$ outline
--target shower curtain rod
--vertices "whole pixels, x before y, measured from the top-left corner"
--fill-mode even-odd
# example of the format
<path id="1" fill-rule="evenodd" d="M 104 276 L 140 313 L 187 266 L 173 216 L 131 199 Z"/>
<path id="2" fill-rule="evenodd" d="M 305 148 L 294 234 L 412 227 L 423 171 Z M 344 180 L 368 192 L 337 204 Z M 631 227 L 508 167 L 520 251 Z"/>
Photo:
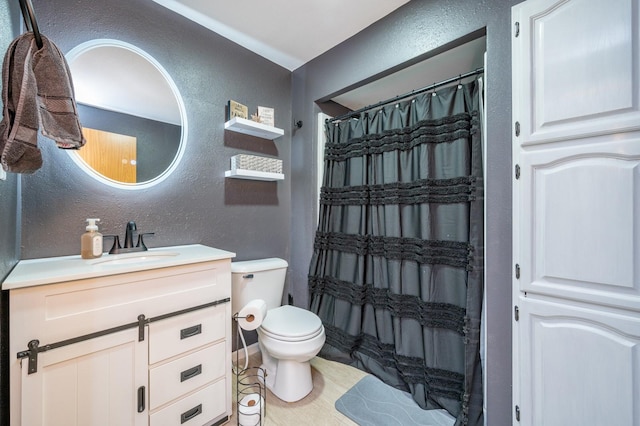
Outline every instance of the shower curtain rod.
<path id="1" fill-rule="evenodd" d="M 484 68 L 480 67 L 472 71 L 442 81 L 419 89 L 417 89 L 405 94 L 397 96 L 393 98 L 373 104 L 331 119 L 326 120 L 330 123 L 350 118 L 358 115 L 363 112 L 412 96 L 461 80 L 465 78 L 484 73 Z"/>

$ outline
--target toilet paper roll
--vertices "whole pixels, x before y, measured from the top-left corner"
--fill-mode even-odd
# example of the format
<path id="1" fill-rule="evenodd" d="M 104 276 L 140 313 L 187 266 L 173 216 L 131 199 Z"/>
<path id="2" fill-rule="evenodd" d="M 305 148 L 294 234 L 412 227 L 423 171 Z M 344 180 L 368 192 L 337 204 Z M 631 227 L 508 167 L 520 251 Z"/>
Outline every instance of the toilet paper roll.
<path id="1" fill-rule="evenodd" d="M 267 306 L 265 301 L 261 299 L 254 299 L 247 303 L 238 313 L 238 323 L 241 328 L 245 330 L 255 330 L 261 325 L 267 313 Z"/>
<path id="2" fill-rule="evenodd" d="M 241 426 L 255 426 L 264 423 L 264 399 L 258 393 L 252 393 L 243 397 L 238 405 L 238 421 Z"/>

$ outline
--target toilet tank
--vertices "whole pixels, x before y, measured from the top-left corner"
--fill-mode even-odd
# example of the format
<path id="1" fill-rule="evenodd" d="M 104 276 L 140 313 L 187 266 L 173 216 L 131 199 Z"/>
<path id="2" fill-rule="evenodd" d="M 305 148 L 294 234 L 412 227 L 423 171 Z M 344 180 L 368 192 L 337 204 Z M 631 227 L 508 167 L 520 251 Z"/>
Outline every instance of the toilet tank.
<path id="1" fill-rule="evenodd" d="M 267 305 L 267 309 L 272 309 L 281 306 L 286 274 L 286 269 L 288 264 L 285 260 L 277 258 L 269 258 L 256 260 L 233 262 L 231 264 L 232 282 L 232 314 L 236 313 L 251 300 L 258 299 L 263 299 Z"/>

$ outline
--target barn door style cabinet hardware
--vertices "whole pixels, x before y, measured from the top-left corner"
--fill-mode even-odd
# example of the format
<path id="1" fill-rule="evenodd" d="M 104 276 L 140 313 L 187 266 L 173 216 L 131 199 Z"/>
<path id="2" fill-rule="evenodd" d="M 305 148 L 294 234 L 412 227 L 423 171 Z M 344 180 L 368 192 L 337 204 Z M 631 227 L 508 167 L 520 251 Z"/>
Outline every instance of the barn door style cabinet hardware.
<path id="1" fill-rule="evenodd" d="M 21 261 L 3 284 L 3 289 L 10 291 L 10 348 L 11 426 L 28 425 L 96 424 L 98 419 L 108 417 L 111 424 L 141 426 L 184 425 L 213 425 L 225 422 L 231 414 L 231 284 L 230 263 L 233 253 L 198 245 L 151 249 L 138 261 L 139 253 L 107 256 L 94 261 L 83 260 L 76 256 Z"/>

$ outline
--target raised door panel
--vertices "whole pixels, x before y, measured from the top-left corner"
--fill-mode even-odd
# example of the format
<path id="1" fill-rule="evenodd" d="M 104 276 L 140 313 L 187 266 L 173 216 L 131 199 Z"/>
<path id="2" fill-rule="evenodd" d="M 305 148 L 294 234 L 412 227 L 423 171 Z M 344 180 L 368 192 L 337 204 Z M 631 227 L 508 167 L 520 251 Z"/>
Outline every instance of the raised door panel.
<path id="1" fill-rule="evenodd" d="M 529 337 L 520 341 L 520 361 L 521 365 L 519 381 L 528 385 L 522 387 L 522 400 L 529 402 L 520 409 L 520 426 L 606 425 L 611 426 L 640 426 L 640 389 L 637 385 L 640 381 L 640 317 L 629 312 L 597 310 L 585 305 L 569 306 L 522 296 L 519 305 L 523 334 Z"/>
<path id="2" fill-rule="evenodd" d="M 147 387 L 147 341 L 138 342 L 138 330 L 127 330 L 40 353 L 38 357 L 38 368 L 36 373 L 28 374 L 27 361 L 23 359 L 22 370 L 22 415 L 21 424 L 33 426 L 125 426 L 130 425 L 141 426 L 147 424 L 148 411 L 138 412 L 137 389 L 142 386 Z"/>
<path id="3" fill-rule="evenodd" d="M 640 47 L 638 29 L 640 11 L 635 0 L 598 1 L 586 0 L 542 0 L 523 4 L 520 9 L 522 13 L 517 20 L 518 29 L 514 44 L 514 70 L 521 77 L 514 84 L 514 96 L 523 101 L 515 119 L 520 122 L 521 130 L 519 141 L 522 146 L 560 140 L 580 136 L 586 136 L 640 128 L 640 85 L 637 77 L 640 71 Z"/>
<path id="4" fill-rule="evenodd" d="M 522 275 L 518 282 L 521 291 L 640 310 L 640 134 L 629 133 L 622 135 L 596 137 L 580 147 L 575 146 L 525 152 L 520 154 L 521 172 L 518 210 L 523 224 L 517 241 Z"/>

